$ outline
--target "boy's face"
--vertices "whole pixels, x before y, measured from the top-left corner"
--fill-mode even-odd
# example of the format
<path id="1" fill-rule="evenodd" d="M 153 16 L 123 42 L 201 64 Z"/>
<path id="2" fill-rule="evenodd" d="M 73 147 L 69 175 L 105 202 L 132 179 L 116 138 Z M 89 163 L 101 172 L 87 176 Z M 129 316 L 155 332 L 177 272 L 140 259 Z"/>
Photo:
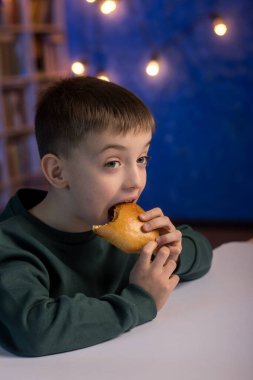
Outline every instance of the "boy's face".
<path id="1" fill-rule="evenodd" d="M 108 222 L 108 211 L 111 206 L 121 202 L 136 202 L 140 196 L 146 184 L 146 173 L 147 155 L 152 135 L 152 132 L 141 132 L 137 134 L 130 132 L 125 135 L 116 135 L 108 131 L 98 134 L 92 134 L 79 144 L 78 148 L 74 149 L 70 157 L 64 161 L 65 173 L 67 175 L 68 183 L 66 209 L 72 228 L 75 232 L 87 231 L 91 229 L 94 224 L 103 224 Z"/>

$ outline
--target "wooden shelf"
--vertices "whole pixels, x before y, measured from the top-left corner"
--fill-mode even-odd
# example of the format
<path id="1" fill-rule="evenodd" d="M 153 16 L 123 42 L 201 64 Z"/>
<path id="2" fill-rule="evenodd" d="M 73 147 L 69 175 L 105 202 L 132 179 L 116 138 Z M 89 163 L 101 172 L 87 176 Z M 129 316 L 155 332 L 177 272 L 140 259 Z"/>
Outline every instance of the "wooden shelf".
<path id="1" fill-rule="evenodd" d="M 4 40 L 4 35 L 12 34 L 20 34 L 25 33 L 23 34 L 39 33 L 43 33 L 47 34 L 56 33 L 62 34 L 62 30 L 58 25 L 54 25 L 50 23 L 42 23 L 40 24 L 31 24 L 24 26 L 21 24 L 12 24 L 4 26 L 0 26 L 0 42 L 3 38 Z"/>
<path id="2" fill-rule="evenodd" d="M 15 128 L 3 131 L 0 131 L 0 138 L 3 139 L 15 139 L 19 137 L 20 137 L 35 133 L 34 132 L 34 127 L 31 125 L 22 125 L 18 128 Z"/>
<path id="3" fill-rule="evenodd" d="M 47 85 L 59 78 L 68 76 L 70 72 L 66 42 L 65 19 L 65 0 L 9 0 L 0 4 L 0 205 L 2 206 L 17 189 L 24 186 L 44 183 L 40 169 L 40 165 L 34 133 L 34 111 L 36 102 L 41 90 Z"/>

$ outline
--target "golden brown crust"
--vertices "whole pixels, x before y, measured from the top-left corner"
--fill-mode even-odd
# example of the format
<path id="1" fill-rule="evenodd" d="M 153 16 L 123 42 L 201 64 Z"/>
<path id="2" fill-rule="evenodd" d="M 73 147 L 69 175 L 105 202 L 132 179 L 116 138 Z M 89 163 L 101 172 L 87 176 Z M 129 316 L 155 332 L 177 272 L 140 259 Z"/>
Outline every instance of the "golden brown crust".
<path id="1" fill-rule="evenodd" d="M 140 251 L 148 242 L 156 239 L 159 235 L 158 231 L 144 232 L 142 230 L 143 222 L 138 219 L 139 215 L 145 211 L 138 205 L 134 203 L 122 203 L 115 206 L 114 215 L 114 219 L 107 224 L 99 226 L 93 226 L 93 232 L 102 237 L 110 243 L 117 247 L 123 251 L 129 253 L 135 253 Z"/>

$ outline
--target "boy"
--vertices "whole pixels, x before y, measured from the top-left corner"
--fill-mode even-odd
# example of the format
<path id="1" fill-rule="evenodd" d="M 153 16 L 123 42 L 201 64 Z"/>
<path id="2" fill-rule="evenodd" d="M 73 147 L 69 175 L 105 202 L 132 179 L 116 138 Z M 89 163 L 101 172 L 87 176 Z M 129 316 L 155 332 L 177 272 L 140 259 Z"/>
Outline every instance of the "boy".
<path id="1" fill-rule="evenodd" d="M 92 233 L 92 225 L 107 223 L 109 207 L 121 202 L 137 202 L 145 186 L 148 150 L 155 127 L 153 117 L 145 106 L 135 95 L 115 84 L 88 77 L 62 79 L 46 91 L 38 104 L 35 121 L 36 137 L 41 158 L 42 170 L 49 184 L 49 192 L 22 188 L 9 202 L 0 218 L 0 344 L 8 350 L 21 356 L 40 356 L 83 348 L 115 337 L 136 326 L 152 320 L 163 306 L 179 280 L 190 280 L 200 277 L 208 271 L 211 265 L 212 251 L 207 239 L 186 225 L 177 229 L 158 207 L 139 216 L 145 223 L 143 227 L 146 231 L 158 229 L 161 235 L 156 241 L 148 243 L 141 252 L 134 254 L 125 254 Z"/>

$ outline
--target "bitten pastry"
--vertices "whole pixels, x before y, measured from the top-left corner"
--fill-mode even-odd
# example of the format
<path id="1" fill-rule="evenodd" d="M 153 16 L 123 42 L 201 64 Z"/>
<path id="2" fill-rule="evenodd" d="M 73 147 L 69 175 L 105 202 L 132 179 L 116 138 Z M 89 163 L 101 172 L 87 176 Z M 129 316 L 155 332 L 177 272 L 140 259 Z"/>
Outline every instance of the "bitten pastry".
<path id="1" fill-rule="evenodd" d="M 100 236 L 116 247 L 127 253 L 135 253 L 140 251 L 148 242 L 156 239 L 159 235 L 158 231 L 155 230 L 150 232 L 143 232 L 142 227 L 144 223 L 139 219 L 139 215 L 145 211 L 138 205 L 134 203 L 120 203 L 114 207 L 113 212 L 113 219 L 109 223 L 102 225 L 93 225 L 93 232 Z"/>

